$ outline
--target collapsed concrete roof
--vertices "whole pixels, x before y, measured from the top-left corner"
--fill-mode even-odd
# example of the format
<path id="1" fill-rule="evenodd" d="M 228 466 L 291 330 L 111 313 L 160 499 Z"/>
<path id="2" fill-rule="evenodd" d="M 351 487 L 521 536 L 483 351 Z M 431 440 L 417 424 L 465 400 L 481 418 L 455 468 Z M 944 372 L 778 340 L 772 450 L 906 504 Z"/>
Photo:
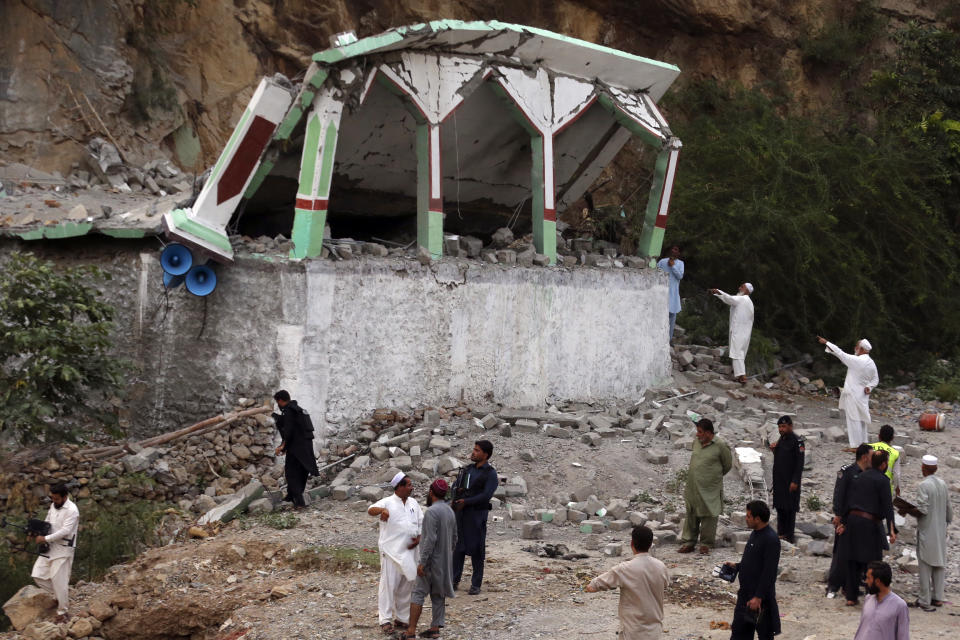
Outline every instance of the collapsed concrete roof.
<path id="1" fill-rule="evenodd" d="M 437 259 L 442 253 L 445 211 L 468 217 L 491 208 L 514 212 L 529 204 L 536 250 L 556 261 L 556 215 L 578 199 L 633 134 L 659 149 L 640 247 L 641 256 L 659 254 L 679 144 L 655 104 L 680 72 L 675 66 L 530 27 L 494 22 L 437 21 L 395 29 L 364 39 L 341 38 L 339 46 L 317 54 L 296 91 L 283 79 L 263 79 L 194 205 L 164 215 L 167 234 L 223 262 L 232 260 L 232 248 L 224 230 L 241 203 L 250 201 L 267 179 L 286 187 L 270 189 L 270 198 L 285 200 L 294 211 L 291 258 L 319 256 L 327 213 L 339 211 L 355 215 L 416 215 L 418 243 Z"/>

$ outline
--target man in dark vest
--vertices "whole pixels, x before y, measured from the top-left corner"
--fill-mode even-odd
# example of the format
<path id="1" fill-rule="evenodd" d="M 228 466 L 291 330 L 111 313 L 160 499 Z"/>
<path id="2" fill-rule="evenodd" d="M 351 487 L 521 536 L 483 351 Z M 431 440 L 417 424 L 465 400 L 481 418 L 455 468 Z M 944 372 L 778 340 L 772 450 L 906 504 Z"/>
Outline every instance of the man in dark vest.
<path id="1" fill-rule="evenodd" d="M 286 455 L 284 469 L 287 485 L 287 494 L 283 500 L 292 502 L 295 508 L 305 507 L 303 494 L 309 475 L 319 476 L 319 472 L 313 450 L 313 426 L 308 414 L 294 401 L 286 390 L 280 390 L 273 396 L 281 412 L 272 414 L 281 437 L 281 444 L 276 448 L 275 455 Z"/>
<path id="2" fill-rule="evenodd" d="M 849 488 L 856 476 L 869 467 L 873 449 L 869 444 L 864 443 L 858 446 L 854 463 L 842 466 L 838 472 L 833 495 L 833 523 L 835 530 L 834 543 L 830 570 L 828 575 L 827 598 L 834 598 L 839 590 L 845 586 L 846 580 L 847 559 L 848 555 L 845 541 L 840 533 L 844 515 L 847 510 Z"/>
<path id="3" fill-rule="evenodd" d="M 458 586 L 461 579 L 466 555 L 471 557 L 473 571 L 468 595 L 476 595 L 480 593 L 482 583 L 485 557 L 485 544 L 488 515 L 491 506 L 490 502 L 497 488 L 499 480 L 496 471 L 488 462 L 493 450 L 493 444 L 486 440 L 476 441 L 471 456 L 472 465 L 462 468 L 454 485 L 453 508 L 456 514 L 457 526 L 457 545 L 454 552 L 454 589 Z"/>
<path id="4" fill-rule="evenodd" d="M 794 535 L 796 515 L 800 507 L 801 480 L 805 454 L 805 442 L 794 433 L 792 419 L 786 415 L 779 418 L 778 422 L 779 440 L 770 446 L 773 450 L 773 505 L 777 513 L 777 532 L 780 538 L 791 543 L 795 542 Z"/>

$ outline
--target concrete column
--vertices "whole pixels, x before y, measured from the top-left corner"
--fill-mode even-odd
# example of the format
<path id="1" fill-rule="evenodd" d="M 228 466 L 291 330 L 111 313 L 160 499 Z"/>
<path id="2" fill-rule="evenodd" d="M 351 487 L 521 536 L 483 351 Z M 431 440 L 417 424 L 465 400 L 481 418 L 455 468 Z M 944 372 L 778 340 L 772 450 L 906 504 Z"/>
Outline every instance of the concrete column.
<path id="1" fill-rule="evenodd" d="M 293 248 L 290 252 L 290 257 L 296 259 L 317 257 L 321 252 L 327 211 L 343 104 L 329 93 L 324 92 L 315 97 L 312 110 L 307 119 L 292 234 Z"/>
<path id="2" fill-rule="evenodd" d="M 652 186 L 646 209 L 643 227 L 638 245 L 638 252 L 640 256 L 652 257 L 660 255 L 667 221 L 668 210 L 680 146 L 680 141 L 675 138 L 670 138 L 664 144 L 658 155 L 652 181 Z"/>
<path id="3" fill-rule="evenodd" d="M 553 136 L 549 133 L 545 135 L 531 135 L 532 163 L 531 181 L 533 238 L 536 251 L 549 257 L 551 265 L 556 263 L 556 219 L 553 150 Z"/>
<path id="4" fill-rule="evenodd" d="M 443 206 L 440 146 L 440 124 L 425 122 L 417 125 L 417 159 L 418 177 L 417 200 L 417 235 L 418 245 L 426 248 L 434 259 L 442 257 L 443 233 Z"/>

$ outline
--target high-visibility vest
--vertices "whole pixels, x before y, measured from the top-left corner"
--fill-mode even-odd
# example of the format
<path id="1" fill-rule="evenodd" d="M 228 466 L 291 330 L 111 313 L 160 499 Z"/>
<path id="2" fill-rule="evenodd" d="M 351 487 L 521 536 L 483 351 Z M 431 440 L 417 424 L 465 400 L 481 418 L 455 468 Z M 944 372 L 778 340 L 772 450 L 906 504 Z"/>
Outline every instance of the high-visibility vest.
<path id="1" fill-rule="evenodd" d="M 895 488 L 893 470 L 896 463 L 900 455 L 900 452 L 892 446 L 884 442 L 880 441 L 881 442 L 871 443 L 871 447 L 875 450 L 883 450 L 888 452 L 888 466 L 885 472 L 890 482 L 891 490 L 891 494 L 895 497 Z"/>

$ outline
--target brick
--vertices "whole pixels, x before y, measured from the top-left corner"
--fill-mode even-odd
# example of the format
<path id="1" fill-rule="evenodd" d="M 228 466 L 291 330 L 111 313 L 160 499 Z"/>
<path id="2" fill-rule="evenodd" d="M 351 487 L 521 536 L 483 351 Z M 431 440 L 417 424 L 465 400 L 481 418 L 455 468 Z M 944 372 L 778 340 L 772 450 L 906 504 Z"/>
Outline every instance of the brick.
<path id="1" fill-rule="evenodd" d="M 580 532 L 586 534 L 598 534 L 606 531 L 606 526 L 601 520 L 585 520 L 580 523 Z"/>
<path id="2" fill-rule="evenodd" d="M 555 510 L 551 509 L 537 509 L 533 512 L 539 521 L 547 523 L 552 522 L 556 514 Z"/>
<path id="3" fill-rule="evenodd" d="M 603 555 L 607 557 L 617 557 L 622 555 L 622 545 L 618 543 L 609 543 L 603 547 Z"/>

